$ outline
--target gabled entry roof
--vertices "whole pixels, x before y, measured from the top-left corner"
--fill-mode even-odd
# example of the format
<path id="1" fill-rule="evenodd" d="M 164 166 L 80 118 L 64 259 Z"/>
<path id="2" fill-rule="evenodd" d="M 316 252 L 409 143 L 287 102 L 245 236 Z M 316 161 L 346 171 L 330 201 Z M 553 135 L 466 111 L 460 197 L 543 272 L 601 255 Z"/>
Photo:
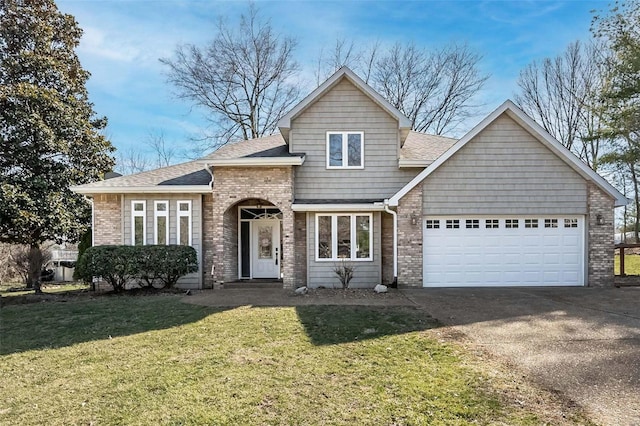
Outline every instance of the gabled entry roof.
<path id="1" fill-rule="evenodd" d="M 531 134 L 587 181 L 591 181 L 605 192 L 614 198 L 616 207 L 628 204 L 629 200 L 601 176 L 594 171 L 552 136 L 511 101 L 507 100 L 432 163 L 387 201 L 390 206 L 397 206 L 400 199 L 430 175 L 471 140 L 492 123 L 500 116 L 505 113 Z"/>
<path id="2" fill-rule="evenodd" d="M 348 80 L 393 117 L 397 119 L 399 128 L 402 132 L 403 141 L 411 128 L 411 121 L 405 116 L 352 71 L 348 67 L 343 66 L 328 79 L 306 97 L 278 121 L 278 126 L 285 141 L 289 143 L 289 131 L 291 127 L 291 121 L 322 96 L 337 84 L 344 78 Z"/>

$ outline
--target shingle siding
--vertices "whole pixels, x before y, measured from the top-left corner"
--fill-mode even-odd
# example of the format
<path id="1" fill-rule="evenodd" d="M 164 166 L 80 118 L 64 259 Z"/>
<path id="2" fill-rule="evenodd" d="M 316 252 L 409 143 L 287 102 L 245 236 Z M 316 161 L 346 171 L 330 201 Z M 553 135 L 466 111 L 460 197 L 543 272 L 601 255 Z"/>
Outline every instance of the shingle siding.
<path id="1" fill-rule="evenodd" d="M 390 197 L 414 177 L 421 170 L 417 169 L 398 169 L 398 153 L 399 139 L 398 122 L 345 78 L 292 121 L 290 135 L 290 151 L 306 153 L 305 163 L 296 170 L 295 189 L 296 199 L 381 199 Z M 344 170 L 326 168 L 326 135 L 328 131 L 364 131 L 364 169 Z"/>
<path id="2" fill-rule="evenodd" d="M 587 211 L 587 192 L 585 180 L 529 133 L 505 114 L 497 119 L 424 180 L 423 211 L 425 215 L 538 214 L 576 214 L 585 215 Z"/>

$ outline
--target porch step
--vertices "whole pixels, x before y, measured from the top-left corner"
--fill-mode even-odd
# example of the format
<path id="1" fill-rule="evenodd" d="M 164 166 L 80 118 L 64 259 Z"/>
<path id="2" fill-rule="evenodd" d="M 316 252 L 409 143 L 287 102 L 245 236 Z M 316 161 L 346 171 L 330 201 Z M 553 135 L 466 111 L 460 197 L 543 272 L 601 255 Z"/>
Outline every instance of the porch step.
<path id="1" fill-rule="evenodd" d="M 228 282 L 224 283 L 223 288 L 227 289 L 278 289 L 282 288 L 283 284 L 282 280 L 241 280 L 243 281 Z"/>

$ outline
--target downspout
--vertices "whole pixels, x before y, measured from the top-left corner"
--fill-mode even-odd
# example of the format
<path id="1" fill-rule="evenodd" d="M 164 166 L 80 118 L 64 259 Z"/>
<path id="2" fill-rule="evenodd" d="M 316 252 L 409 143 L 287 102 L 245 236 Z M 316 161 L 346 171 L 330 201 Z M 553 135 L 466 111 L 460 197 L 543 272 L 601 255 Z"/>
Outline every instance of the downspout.
<path id="1" fill-rule="evenodd" d="M 210 166 L 208 165 L 210 164 L 205 164 L 205 169 L 211 176 L 211 180 L 208 185 L 211 190 L 213 190 L 214 176 Z"/>
<path id="2" fill-rule="evenodd" d="M 397 251 L 398 253 L 397 234 L 397 212 L 390 209 L 389 204 L 389 200 L 385 198 L 384 203 L 384 211 L 392 215 L 393 217 L 393 277 L 394 275 L 392 287 L 397 287 L 398 272 Z"/>

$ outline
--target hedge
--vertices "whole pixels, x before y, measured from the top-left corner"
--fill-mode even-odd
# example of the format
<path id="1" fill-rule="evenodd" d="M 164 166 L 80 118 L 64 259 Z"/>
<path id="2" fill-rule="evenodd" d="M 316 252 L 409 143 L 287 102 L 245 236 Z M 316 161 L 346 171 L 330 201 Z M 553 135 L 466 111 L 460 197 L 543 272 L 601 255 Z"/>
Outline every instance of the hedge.
<path id="1" fill-rule="evenodd" d="M 101 277 L 113 287 L 114 291 L 119 292 L 124 290 L 127 283 L 135 280 L 140 286 L 155 287 L 159 284 L 163 287 L 172 288 L 181 277 L 198 270 L 197 263 L 197 254 L 194 247 L 174 245 L 150 245 L 144 246 L 107 245 L 88 248 L 79 259 L 76 267 L 79 277 L 89 281 L 94 277 Z"/>

